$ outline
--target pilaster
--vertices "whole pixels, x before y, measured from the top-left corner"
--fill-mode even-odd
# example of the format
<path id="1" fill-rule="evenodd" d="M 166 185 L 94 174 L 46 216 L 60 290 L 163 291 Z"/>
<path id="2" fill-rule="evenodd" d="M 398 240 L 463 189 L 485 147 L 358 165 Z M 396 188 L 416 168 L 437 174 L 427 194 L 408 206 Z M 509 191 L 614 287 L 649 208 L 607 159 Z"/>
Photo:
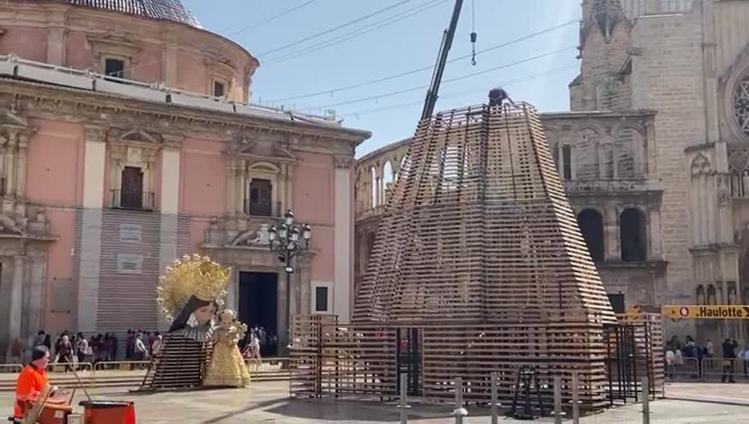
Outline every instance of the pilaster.
<path id="1" fill-rule="evenodd" d="M 353 157 L 336 157 L 336 163 L 334 185 L 334 280 L 333 312 L 339 317 L 340 322 L 346 323 L 350 320 L 351 310 L 351 296 L 353 280 L 352 271 L 353 259 L 352 255 L 353 213 L 353 194 L 352 179 Z"/>
<path id="2" fill-rule="evenodd" d="M 16 164 L 16 188 L 15 192 L 17 198 L 21 198 L 25 197 L 26 173 L 27 150 L 29 134 L 23 131 L 18 134 L 18 158 Z"/>
<path id="3" fill-rule="evenodd" d="M 106 132 L 102 127 L 94 126 L 87 126 L 84 158 L 83 207 L 81 214 L 81 245 L 79 255 L 78 302 L 77 329 L 83 332 L 94 332 L 97 327 L 97 318 L 100 276 L 101 243 L 102 231 L 102 216 L 106 143 Z"/>
<path id="4" fill-rule="evenodd" d="M 10 296 L 10 307 L 8 323 L 8 339 L 11 344 L 17 338 L 21 338 L 21 328 L 23 316 L 22 317 L 24 269 L 25 256 L 15 256 L 13 259 L 13 269 Z"/>

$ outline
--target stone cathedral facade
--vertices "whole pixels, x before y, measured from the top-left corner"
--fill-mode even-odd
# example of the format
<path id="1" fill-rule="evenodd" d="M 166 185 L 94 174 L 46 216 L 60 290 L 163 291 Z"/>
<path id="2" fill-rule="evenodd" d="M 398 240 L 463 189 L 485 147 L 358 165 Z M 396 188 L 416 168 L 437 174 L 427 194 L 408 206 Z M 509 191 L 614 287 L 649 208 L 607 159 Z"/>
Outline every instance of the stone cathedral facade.
<path id="1" fill-rule="evenodd" d="M 615 310 L 622 310 L 631 305 L 696 304 L 749 304 L 749 75 L 749 1 L 692 0 L 583 0 L 579 45 L 580 75 L 569 84 L 570 112 L 542 114 L 542 120 L 557 167 L 587 243 Z M 356 282 L 362 281 L 379 215 L 388 199 L 390 182 L 396 179 L 408 143 L 405 139 L 360 158 L 357 167 Z M 731 336 L 746 344 L 748 333 L 739 321 L 667 321 L 667 335 L 694 336 L 701 342 Z"/>

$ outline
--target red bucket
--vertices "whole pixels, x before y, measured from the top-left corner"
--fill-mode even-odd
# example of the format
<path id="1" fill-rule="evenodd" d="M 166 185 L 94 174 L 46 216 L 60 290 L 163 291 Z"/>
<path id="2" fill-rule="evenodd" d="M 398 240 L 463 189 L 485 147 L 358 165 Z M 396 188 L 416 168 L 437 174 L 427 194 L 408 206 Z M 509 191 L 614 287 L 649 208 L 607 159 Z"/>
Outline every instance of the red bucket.
<path id="1" fill-rule="evenodd" d="M 84 407 L 85 424 L 136 424 L 134 402 L 128 401 L 84 401 L 79 404 Z"/>

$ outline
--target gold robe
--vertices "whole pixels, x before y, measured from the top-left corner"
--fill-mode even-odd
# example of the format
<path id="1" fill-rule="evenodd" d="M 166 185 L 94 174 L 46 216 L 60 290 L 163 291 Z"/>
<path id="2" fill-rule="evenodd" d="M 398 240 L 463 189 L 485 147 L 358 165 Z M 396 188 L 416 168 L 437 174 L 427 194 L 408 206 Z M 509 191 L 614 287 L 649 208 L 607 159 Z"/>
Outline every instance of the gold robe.
<path id="1" fill-rule="evenodd" d="M 203 384 L 204 386 L 227 387 L 246 387 L 250 382 L 250 377 L 248 369 L 238 347 L 238 343 L 242 333 L 242 329 L 235 323 L 226 326 L 223 325 L 215 329 L 213 336 L 215 343 L 210 361 Z"/>

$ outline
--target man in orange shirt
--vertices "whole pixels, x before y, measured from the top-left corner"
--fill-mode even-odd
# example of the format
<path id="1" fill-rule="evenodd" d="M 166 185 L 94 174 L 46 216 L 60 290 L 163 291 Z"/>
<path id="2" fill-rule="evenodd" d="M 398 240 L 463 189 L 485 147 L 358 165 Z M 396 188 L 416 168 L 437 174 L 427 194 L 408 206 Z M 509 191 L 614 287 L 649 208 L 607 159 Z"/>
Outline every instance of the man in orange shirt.
<path id="1" fill-rule="evenodd" d="M 32 351 L 32 355 L 31 362 L 22 370 L 17 379 L 16 390 L 16 399 L 14 411 L 15 418 L 23 418 L 26 403 L 36 399 L 41 391 L 48 383 L 46 369 L 50 359 L 50 352 L 44 345 L 36 346 Z"/>

